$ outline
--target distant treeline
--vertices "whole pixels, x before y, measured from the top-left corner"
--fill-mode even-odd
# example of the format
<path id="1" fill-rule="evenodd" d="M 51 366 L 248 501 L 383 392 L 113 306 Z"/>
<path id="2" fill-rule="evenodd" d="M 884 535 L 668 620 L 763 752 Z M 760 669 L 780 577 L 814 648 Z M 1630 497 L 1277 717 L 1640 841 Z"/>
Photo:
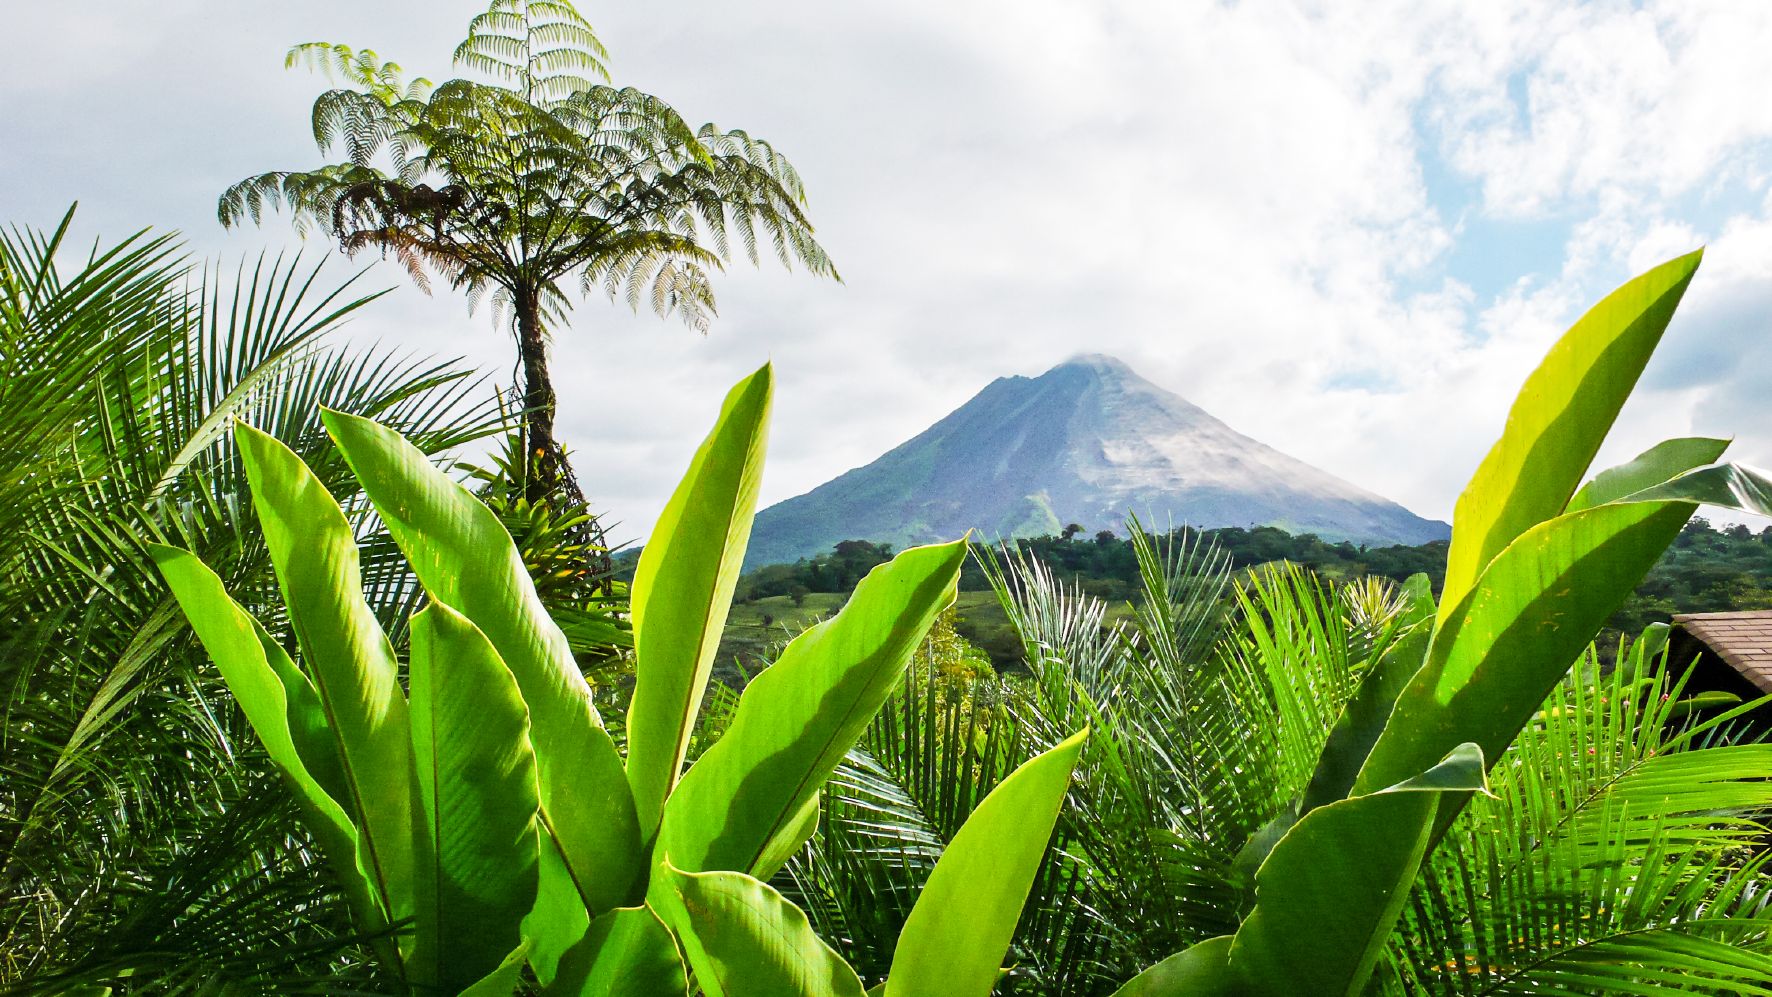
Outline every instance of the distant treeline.
<path id="1" fill-rule="evenodd" d="M 1336 578 L 1375 574 L 1402 580 L 1418 572 L 1428 572 L 1437 586 L 1444 571 L 1447 543 L 1376 548 L 1325 541 L 1314 535 L 1294 536 L 1276 527 L 1226 528 L 1201 531 L 1183 527 L 1166 537 L 1170 542 L 1209 543 L 1228 556 L 1234 569 L 1288 559 Z M 1013 541 L 1023 555 L 1038 559 L 1100 597 L 1113 600 L 1132 598 L 1138 586 L 1137 564 L 1130 539 L 1105 530 L 1091 534 L 1068 528 L 1064 533 Z M 893 556 L 891 546 L 858 540 L 841 541 L 832 551 L 791 564 L 768 566 L 749 573 L 740 583 L 738 597 L 742 600 L 817 592 L 848 593 L 868 570 Z M 980 565 L 970 561 L 962 573 L 961 588 L 970 592 L 989 588 Z"/>
<path id="2" fill-rule="evenodd" d="M 1704 518 L 1694 518 L 1612 620 L 1612 628 L 1633 633 L 1652 622 L 1665 622 L 1673 613 L 1688 613 L 1772 609 L 1772 526 L 1756 532 L 1743 524 L 1716 529 Z"/>
<path id="3" fill-rule="evenodd" d="M 1704 519 L 1695 517 L 1612 621 L 1613 629 L 1634 632 L 1650 622 L 1665 621 L 1673 613 L 1772 608 L 1772 526 L 1756 532 L 1743 524 L 1718 529 Z M 1213 543 L 1239 569 L 1285 559 L 1305 566 L 1335 580 L 1372 575 L 1399 580 L 1424 571 L 1438 590 L 1443 576 L 1448 545 L 1443 540 L 1417 546 L 1374 547 L 1327 541 L 1310 534 L 1295 536 L 1275 527 L 1176 530 L 1170 540 Z M 1014 541 L 1021 553 L 1040 560 L 1094 594 L 1111 602 L 1133 599 L 1138 587 L 1137 568 L 1130 540 L 1109 530 L 1090 534 L 1069 527 L 1064 533 Z M 791 564 L 768 566 L 749 573 L 739 584 L 739 601 L 776 596 L 802 597 L 811 593 L 849 593 L 866 572 L 893 555 L 889 545 L 849 539 L 827 553 Z M 978 564 L 967 563 L 960 586 L 969 592 L 989 587 Z"/>

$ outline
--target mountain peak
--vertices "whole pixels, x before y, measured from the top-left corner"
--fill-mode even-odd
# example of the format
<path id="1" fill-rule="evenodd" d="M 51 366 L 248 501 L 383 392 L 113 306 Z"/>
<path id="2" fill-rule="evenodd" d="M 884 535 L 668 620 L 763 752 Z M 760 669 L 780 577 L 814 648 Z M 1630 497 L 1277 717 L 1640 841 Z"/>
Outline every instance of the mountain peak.
<path id="1" fill-rule="evenodd" d="M 1083 353 L 1034 377 L 999 377 L 953 413 L 868 465 L 763 511 L 756 520 L 747 560 L 753 567 L 822 553 L 844 539 L 864 539 L 900 547 L 956 537 L 973 528 L 986 540 L 1055 533 L 1066 523 L 1119 531 L 1133 512 L 1150 524 L 1183 523 L 1202 528 L 1272 526 L 1331 539 L 1383 545 L 1445 539 L 1450 529 L 1241 434 L 1193 404 L 1141 377 L 1121 360 L 1101 353 Z"/>
<path id="2" fill-rule="evenodd" d="M 1116 375 L 1137 377 L 1136 373 L 1126 364 L 1118 358 L 1107 354 L 1086 352 L 1075 354 L 1046 373 L 1050 373 L 1067 368 L 1079 368 Z"/>

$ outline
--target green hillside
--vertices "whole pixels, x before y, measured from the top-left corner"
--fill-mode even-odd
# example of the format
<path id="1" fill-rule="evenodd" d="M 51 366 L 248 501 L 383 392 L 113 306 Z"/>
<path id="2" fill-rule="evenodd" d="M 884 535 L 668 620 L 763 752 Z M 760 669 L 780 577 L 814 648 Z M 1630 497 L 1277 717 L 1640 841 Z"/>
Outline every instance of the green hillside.
<path id="1" fill-rule="evenodd" d="M 1633 634 L 1651 622 L 1665 622 L 1675 613 L 1772 608 L 1772 526 L 1756 531 L 1746 526 L 1717 527 L 1696 517 L 1610 622 L 1609 629 Z M 844 540 L 826 554 L 754 570 L 742 579 L 721 650 L 722 667 L 750 670 L 767 660 L 774 647 L 838 608 L 866 571 L 891 558 L 890 545 Z M 1439 541 L 1415 546 L 1371 547 L 1329 542 L 1311 534 L 1296 536 L 1274 527 L 1173 531 L 1174 539 L 1209 541 L 1240 570 L 1280 560 L 1301 564 L 1337 582 L 1371 576 L 1401 581 L 1416 573 L 1427 573 L 1438 591 L 1443 576 L 1447 544 Z M 1131 542 L 1108 531 L 1074 531 L 1016 541 L 1017 550 L 1050 566 L 1062 577 L 1108 603 L 1111 619 L 1124 615 L 1139 586 Z M 1020 647 L 976 560 L 963 570 L 955 630 L 986 652 L 999 669 L 1017 667 Z"/>

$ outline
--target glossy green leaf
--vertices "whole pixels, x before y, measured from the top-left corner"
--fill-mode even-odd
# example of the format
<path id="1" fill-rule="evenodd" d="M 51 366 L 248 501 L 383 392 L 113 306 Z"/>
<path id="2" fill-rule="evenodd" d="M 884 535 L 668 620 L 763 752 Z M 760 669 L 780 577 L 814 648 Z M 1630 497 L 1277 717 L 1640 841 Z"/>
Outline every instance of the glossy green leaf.
<path id="1" fill-rule="evenodd" d="M 788 822 L 764 848 L 755 868 L 762 870 L 775 870 L 780 868 L 801 849 L 817 830 L 821 809 L 821 790 L 815 790 L 807 799 L 799 815 Z"/>
<path id="2" fill-rule="evenodd" d="M 1429 618 L 1418 620 L 1401 633 L 1381 652 L 1342 711 L 1321 752 L 1313 777 L 1305 792 L 1300 809 L 1301 814 L 1346 797 L 1354 787 L 1360 771 L 1388 723 L 1398 698 L 1424 663 L 1433 636 L 1432 605 L 1428 603 Z"/>
<path id="3" fill-rule="evenodd" d="M 1621 499 L 1648 488 L 1661 484 L 1681 473 L 1718 461 L 1729 445 L 1729 440 L 1703 438 L 1675 438 L 1658 444 L 1624 464 L 1601 472 L 1571 498 L 1565 511 L 1572 512 Z"/>
<path id="4" fill-rule="evenodd" d="M 1693 470 L 1630 496 L 1629 501 L 1690 501 L 1728 510 L 1772 517 L 1772 473 L 1740 464 L 1723 464 Z"/>
<path id="5" fill-rule="evenodd" d="M 359 417 L 326 410 L 323 420 L 429 594 L 467 616 L 486 636 L 514 676 L 530 711 L 546 829 L 556 840 L 581 898 L 594 913 L 627 904 L 644 879 L 638 829 L 621 759 L 595 711 L 588 686 L 571 655 L 566 638 L 545 611 L 513 542 L 494 514 L 394 431 Z"/>
<path id="6" fill-rule="evenodd" d="M 1661 337 L 1702 257 L 1699 251 L 1668 262 L 1624 284 L 1581 317 L 1554 346 L 1524 384 L 1510 412 L 1504 432 L 1479 467 L 1457 502 L 1441 605 L 1441 622 L 1464 600 L 1492 559 L 1529 529 L 1563 512 Z"/>
<path id="7" fill-rule="evenodd" d="M 469 621 L 444 604 L 434 602 L 412 618 L 410 672 L 413 756 L 417 767 L 414 950 L 407 974 L 415 986 L 452 994 L 497 970 L 506 955 L 521 944 L 520 924 L 536 901 L 539 859 L 538 790 L 528 713 L 514 680 L 484 635 Z"/>
<path id="8" fill-rule="evenodd" d="M 1228 973 L 1233 993 L 1290 994 L 1300 997 L 1355 997 L 1362 993 L 1389 937 L 1428 848 L 1441 800 L 1484 790 L 1486 764 L 1479 748 L 1462 744 L 1437 765 L 1407 781 L 1372 794 L 1329 803 L 1304 816 L 1275 847 L 1257 875 L 1256 905 L 1237 931 L 1229 951 Z"/>
<path id="9" fill-rule="evenodd" d="M 344 801 L 361 829 L 361 845 L 394 920 L 410 915 L 412 868 L 411 760 L 406 700 L 398 682 L 398 667 L 392 647 L 363 596 L 357 541 L 342 509 L 298 455 L 276 439 L 243 423 L 236 424 L 235 439 L 252 488 L 253 501 L 306 669 L 318 693 L 337 743 L 348 799 Z"/>
<path id="10" fill-rule="evenodd" d="M 1205 940 L 1168 957 L 1142 972 L 1116 991 L 1112 997 L 1233 997 L 1228 971 L 1228 965 L 1233 936 L 1225 935 Z"/>
<path id="11" fill-rule="evenodd" d="M 1068 790 L 1076 761 L 1087 735 L 1086 729 L 1018 767 L 980 803 L 943 851 L 902 928 L 888 974 L 885 997 L 989 997 L 997 981 L 1030 888 Z"/>
<path id="12" fill-rule="evenodd" d="M 529 949 L 530 965 L 540 983 L 545 986 L 553 981 L 563 956 L 583 937 L 591 919 L 556 841 L 545 832 L 541 839 L 537 903 L 524 920 L 522 932 Z"/>
<path id="13" fill-rule="evenodd" d="M 910 549 L 869 572 L 838 615 L 805 631 L 745 689 L 730 729 L 695 763 L 668 801 L 657 849 L 679 868 L 689 870 L 732 869 L 767 877 L 775 871 L 764 858 L 780 855 L 779 837 L 804 824 L 805 808 L 897 684 L 910 657 L 939 611 L 951 603 L 967 548 L 965 541 Z"/>
<path id="14" fill-rule="evenodd" d="M 772 386 L 771 367 L 765 366 L 730 390 L 714 428 L 693 457 L 688 470 L 663 511 L 642 552 L 631 588 L 635 657 L 635 686 L 627 717 L 627 772 L 644 838 L 650 839 L 658 827 L 665 801 L 679 778 L 744 558 L 761 479 Z"/>
<path id="15" fill-rule="evenodd" d="M 1608 617 L 1641 580 L 1688 519 L 1695 506 L 1682 502 L 1636 502 L 1601 506 L 1561 516 L 1530 529 L 1496 557 L 1474 590 L 1453 610 L 1436 635 L 1426 663 L 1411 679 L 1360 773 L 1354 791 L 1366 793 L 1422 770 L 1460 743 L 1475 742 L 1489 758 L 1499 756 Z"/>
<path id="16" fill-rule="evenodd" d="M 385 905 L 363 865 L 358 831 L 336 796 L 322 784 L 310 759 L 329 759 L 336 780 L 343 782 L 335 745 L 316 692 L 284 651 L 251 614 L 229 596 L 219 577 L 193 554 L 174 547 L 152 545 L 147 549 L 276 768 L 292 784 L 307 827 L 316 839 L 366 932 L 383 932 L 388 923 Z M 399 964 L 391 943 L 378 943 L 390 965 Z"/>
<path id="17" fill-rule="evenodd" d="M 526 947 L 521 945 L 507 954 L 491 972 L 460 992 L 459 997 L 510 997 L 522 981 L 522 970 L 530 955 Z"/>
<path id="18" fill-rule="evenodd" d="M 601 915 L 591 923 L 583 939 L 566 954 L 555 983 L 544 991 L 545 997 L 681 997 L 688 992 L 687 972 L 672 934 L 650 907 L 619 908 Z"/>
<path id="19" fill-rule="evenodd" d="M 805 914 L 765 883 L 739 872 L 688 873 L 667 864 L 655 874 L 659 912 L 678 935 L 698 985 L 708 997 L 863 997 L 863 987 L 854 970 L 811 929 Z"/>

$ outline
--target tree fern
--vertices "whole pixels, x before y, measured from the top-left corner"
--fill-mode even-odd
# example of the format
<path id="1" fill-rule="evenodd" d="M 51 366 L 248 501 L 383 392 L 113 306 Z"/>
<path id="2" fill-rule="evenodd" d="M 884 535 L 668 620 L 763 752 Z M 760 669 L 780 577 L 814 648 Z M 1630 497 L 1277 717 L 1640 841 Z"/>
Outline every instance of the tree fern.
<path id="1" fill-rule="evenodd" d="M 298 227 L 319 226 L 349 254 L 370 250 L 394 258 L 423 290 L 434 275 L 467 293 L 471 305 L 489 297 L 497 315 L 510 317 L 524 374 L 525 458 L 533 461 L 531 501 L 561 489 L 574 507 L 584 503 L 553 430 L 554 391 L 548 369 L 548 337 L 565 322 L 571 303 L 561 284 L 574 276 L 582 292 L 600 291 L 705 330 L 716 308 L 711 278 L 738 251 L 755 264 L 765 252 L 818 275 L 837 276 L 804 211 L 804 188 L 792 165 L 773 146 L 742 131 L 690 126 L 667 102 L 641 91 L 607 85 L 606 52 L 586 21 L 564 0 L 492 0 L 455 51 L 455 66 L 471 75 L 434 86 L 368 50 L 318 42 L 295 47 L 287 62 L 320 70 L 346 85 L 319 95 L 310 122 L 320 151 L 343 159 L 310 170 L 269 172 L 241 180 L 222 194 L 218 217 L 229 226 L 280 207 L 291 211 Z"/>

